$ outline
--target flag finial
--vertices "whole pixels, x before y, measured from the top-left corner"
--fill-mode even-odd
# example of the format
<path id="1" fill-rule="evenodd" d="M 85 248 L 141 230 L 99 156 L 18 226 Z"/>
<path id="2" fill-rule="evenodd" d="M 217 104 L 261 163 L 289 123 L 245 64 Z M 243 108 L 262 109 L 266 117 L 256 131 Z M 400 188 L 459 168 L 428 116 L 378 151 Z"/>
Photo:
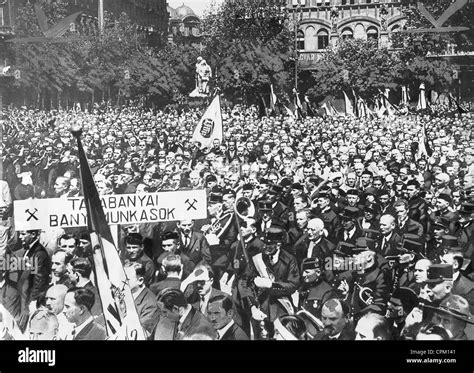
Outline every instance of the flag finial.
<path id="1" fill-rule="evenodd" d="M 79 123 L 75 122 L 70 127 L 70 131 L 74 137 L 79 138 L 81 135 L 83 130 L 82 126 Z"/>

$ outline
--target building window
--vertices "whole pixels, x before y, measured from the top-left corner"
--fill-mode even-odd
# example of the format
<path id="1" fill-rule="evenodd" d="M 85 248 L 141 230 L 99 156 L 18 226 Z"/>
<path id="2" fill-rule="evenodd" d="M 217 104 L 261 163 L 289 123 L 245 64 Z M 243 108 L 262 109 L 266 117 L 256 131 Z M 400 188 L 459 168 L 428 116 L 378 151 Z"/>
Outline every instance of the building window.
<path id="1" fill-rule="evenodd" d="M 321 29 L 318 33 L 317 37 L 318 39 L 318 49 L 326 49 L 329 43 L 329 34 L 327 30 L 323 29 Z"/>
<path id="2" fill-rule="evenodd" d="M 305 35 L 303 31 L 302 30 L 298 30 L 297 37 L 297 49 L 300 50 L 305 50 Z"/>
<path id="3" fill-rule="evenodd" d="M 352 39 L 353 37 L 353 32 L 350 28 L 347 28 L 343 29 L 343 30 L 341 34 L 343 39 Z"/>
<path id="4" fill-rule="evenodd" d="M 367 30 L 367 37 L 368 41 L 369 39 L 378 40 L 378 32 L 376 28 L 374 27 L 369 27 Z"/>

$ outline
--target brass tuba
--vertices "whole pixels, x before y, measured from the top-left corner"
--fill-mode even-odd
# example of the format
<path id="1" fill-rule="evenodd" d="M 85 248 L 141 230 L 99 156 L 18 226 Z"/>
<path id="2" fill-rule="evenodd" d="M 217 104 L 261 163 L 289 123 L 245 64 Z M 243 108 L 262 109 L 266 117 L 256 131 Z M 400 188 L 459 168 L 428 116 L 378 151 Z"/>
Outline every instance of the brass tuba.
<path id="1" fill-rule="evenodd" d="M 247 218 L 254 218 L 256 213 L 255 207 L 252 201 L 249 199 L 245 197 L 238 197 L 234 203 L 234 210 L 236 214 L 239 218 L 243 220 Z"/>

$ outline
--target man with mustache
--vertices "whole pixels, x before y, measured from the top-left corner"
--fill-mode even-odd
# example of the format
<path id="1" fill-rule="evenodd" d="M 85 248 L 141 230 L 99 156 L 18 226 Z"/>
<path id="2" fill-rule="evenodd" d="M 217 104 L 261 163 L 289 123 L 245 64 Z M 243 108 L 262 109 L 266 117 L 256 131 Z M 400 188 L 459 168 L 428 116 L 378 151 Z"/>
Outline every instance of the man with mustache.
<path id="1" fill-rule="evenodd" d="M 313 340 L 355 340 L 355 333 L 350 318 L 349 313 L 350 309 L 347 303 L 339 299 L 330 299 L 324 303 L 321 313 L 321 320 L 324 325 L 324 329 L 317 333 Z"/>

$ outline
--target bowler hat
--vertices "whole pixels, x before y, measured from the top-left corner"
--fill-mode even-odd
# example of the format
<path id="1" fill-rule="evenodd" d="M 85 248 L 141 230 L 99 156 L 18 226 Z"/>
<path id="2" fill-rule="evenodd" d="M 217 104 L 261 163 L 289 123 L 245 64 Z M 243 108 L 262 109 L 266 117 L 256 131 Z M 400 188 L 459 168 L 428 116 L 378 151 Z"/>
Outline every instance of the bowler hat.
<path id="1" fill-rule="evenodd" d="M 357 208 L 348 206 L 346 207 L 345 207 L 340 215 L 343 218 L 356 220 L 359 215 L 359 211 Z"/>
<path id="2" fill-rule="evenodd" d="M 384 195 L 390 196 L 390 191 L 386 189 L 380 189 L 377 194 L 377 197 L 386 196 Z"/>
<path id="3" fill-rule="evenodd" d="M 466 299 L 459 295 L 451 294 L 442 301 L 438 307 L 434 307 L 429 305 L 424 306 L 435 310 L 441 312 L 449 314 L 460 320 L 464 321 L 470 324 L 474 324 L 474 320 L 473 316 L 470 311 L 469 303 Z"/>
<path id="4" fill-rule="evenodd" d="M 453 266 L 450 264 L 434 264 L 429 266 L 427 272 L 427 278 L 424 282 L 431 283 L 440 283 L 446 280 L 453 280 Z"/>
<path id="5" fill-rule="evenodd" d="M 406 239 L 404 239 L 402 243 L 402 246 L 397 249 L 404 252 L 415 253 L 421 253 L 423 250 L 423 244 L 417 241 L 410 240 Z"/>
<path id="6" fill-rule="evenodd" d="M 249 191 L 254 189 L 254 187 L 251 183 L 247 183 L 243 185 L 242 190 L 245 191 Z"/>

